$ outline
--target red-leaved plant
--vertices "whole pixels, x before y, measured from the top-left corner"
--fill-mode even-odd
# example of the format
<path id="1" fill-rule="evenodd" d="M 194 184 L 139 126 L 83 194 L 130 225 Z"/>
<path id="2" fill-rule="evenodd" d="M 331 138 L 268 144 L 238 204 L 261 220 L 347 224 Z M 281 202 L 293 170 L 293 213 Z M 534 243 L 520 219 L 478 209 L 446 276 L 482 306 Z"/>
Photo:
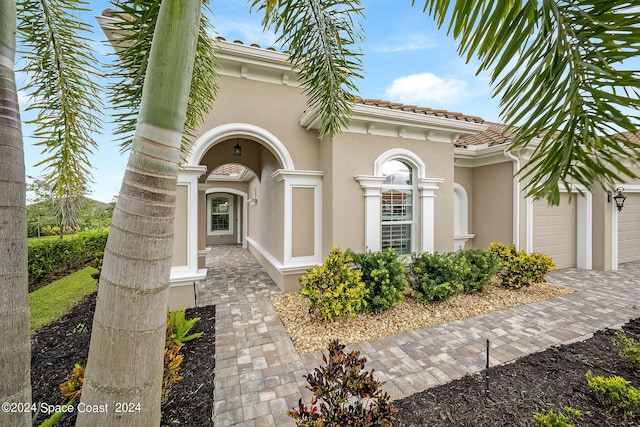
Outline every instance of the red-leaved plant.
<path id="1" fill-rule="evenodd" d="M 300 398 L 298 409 L 289 411 L 288 415 L 295 419 L 297 426 L 352 426 L 356 427 L 373 426 L 391 426 L 397 411 L 390 402 L 389 394 L 380 390 L 384 382 L 376 381 L 373 376 L 374 370 L 368 371 L 363 371 L 367 358 L 360 356 L 360 352 L 354 350 L 348 354 L 344 352 L 345 346 L 335 340 L 330 343 L 328 350 L 328 357 L 323 352 L 323 360 L 325 365 L 315 369 L 314 373 L 304 376 L 308 383 L 307 388 L 313 392 L 310 406 L 305 405 Z"/>

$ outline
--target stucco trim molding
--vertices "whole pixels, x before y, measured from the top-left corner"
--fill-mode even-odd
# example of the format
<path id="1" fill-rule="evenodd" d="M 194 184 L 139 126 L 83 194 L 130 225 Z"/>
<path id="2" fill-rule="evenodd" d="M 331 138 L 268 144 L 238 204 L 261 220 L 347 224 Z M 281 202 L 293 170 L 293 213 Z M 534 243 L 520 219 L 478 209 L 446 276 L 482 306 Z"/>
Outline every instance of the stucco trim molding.
<path id="1" fill-rule="evenodd" d="M 284 269 L 298 268 L 311 265 L 315 265 L 322 262 L 322 180 L 324 172 L 320 171 L 306 170 L 290 170 L 278 169 L 272 174 L 272 178 L 279 182 L 284 182 Z M 307 188 L 313 190 L 314 205 L 313 218 L 313 254 L 309 256 L 293 256 L 293 224 L 294 220 L 293 203 L 293 188 Z"/>
<path id="2" fill-rule="evenodd" d="M 370 250 L 377 253 L 381 248 L 381 197 L 381 193 L 384 183 L 386 177 L 380 176 L 359 175 L 354 178 L 360 184 L 364 191 L 365 207 L 365 240 L 364 245 L 366 250 Z"/>
<path id="3" fill-rule="evenodd" d="M 262 144 L 270 150 L 278 160 L 283 169 L 290 170 L 295 170 L 294 162 L 285 145 L 277 137 L 261 127 L 246 123 L 228 123 L 216 127 L 204 133 L 193 145 L 186 160 L 186 165 L 193 166 L 199 165 L 207 151 L 212 147 L 226 139 L 233 137 L 243 137 L 253 140 Z"/>
<path id="4" fill-rule="evenodd" d="M 414 153 L 408 150 L 400 148 L 394 148 L 382 153 L 374 162 L 374 176 L 381 177 L 383 176 L 383 165 L 390 160 L 404 160 L 410 163 L 417 170 L 416 179 L 422 179 L 426 177 L 426 167 L 421 158 Z"/>
<path id="5" fill-rule="evenodd" d="M 420 228 L 422 232 L 420 252 L 435 252 L 435 193 L 439 186 L 445 180 L 442 178 L 422 178 L 418 180 L 418 187 L 421 209 L 421 219 Z"/>
<path id="6" fill-rule="evenodd" d="M 247 240 L 250 246 L 260 253 L 265 260 L 282 275 L 298 274 L 302 273 L 306 270 L 322 263 L 320 262 L 315 261 L 306 263 L 306 264 L 301 263 L 294 265 L 285 265 L 279 261 L 265 249 L 253 239 L 251 237 L 247 237 Z"/>

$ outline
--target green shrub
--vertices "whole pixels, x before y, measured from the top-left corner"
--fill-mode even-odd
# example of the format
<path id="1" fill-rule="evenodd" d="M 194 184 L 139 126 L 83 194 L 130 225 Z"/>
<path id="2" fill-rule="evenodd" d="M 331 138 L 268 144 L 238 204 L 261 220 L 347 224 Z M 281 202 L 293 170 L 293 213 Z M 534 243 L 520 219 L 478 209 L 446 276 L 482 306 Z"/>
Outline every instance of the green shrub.
<path id="1" fill-rule="evenodd" d="M 638 414 L 640 410 L 640 390 L 630 385 L 629 381 L 619 376 L 607 378 L 600 376 L 593 377 L 591 370 L 586 373 L 588 385 L 594 392 L 601 403 L 615 412 L 621 412 L 626 416 L 633 416 Z"/>
<path id="2" fill-rule="evenodd" d="M 74 271 L 80 268 L 96 257 L 96 253 L 104 252 L 108 231 L 80 233 L 76 236 L 64 239 L 45 239 L 29 240 L 28 245 L 28 276 L 30 285 L 41 283 L 58 274 Z"/>
<path id="3" fill-rule="evenodd" d="M 404 266 L 399 260 L 395 252 L 391 247 L 387 250 L 382 252 L 369 252 L 357 254 L 349 250 L 345 251 L 354 259 L 355 267 L 361 271 L 362 275 L 362 279 L 368 290 L 368 294 L 366 298 L 367 304 L 367 309 L 371 311 L 386 309 L 394 306 L 403 299 L 403 293 L 406 288 L 406 282 L 404 278 Z"/>
<path id="4" fill-rule="evenodd" d="M 583 416 L 581 411 L 565 406 L 562 411 L 557 413 L 552 410 L 544 411 L 546 410 L 536 412 L 532 418 L 532 422 L 535 427 L 576 427 L 578 424 L 573 424 L 581 420 Z"/>
<path id="5" fill-rule="evenodd" d="M 168 312 L 167 334 L 168 338 L 176 344 L 181 346 L 188 342 L 201 336 L 202 336 L 203 332 L 188 334 L 193 327 L 201 318 L 199 317 L 190 319 L 186 319 L 185 314 L 185 310 L 177 310 Z"/>
<path id="6" fill-rule="evenodd" d="M 348 354 L 344 352 L 345 345 L 340 345 L 336 339 L 329 344 L 329 357 L 323 353 L 323 360 L 326 365 L 318 368 L 311 374 L 303 376 L 309 382 L 307 388 L 313 392 L 311 407 L 305 406 L 300 398 L 298 409 L 288 412 L 289 416 L 295 419 L 298 426 L 350 426 L 354 427 L 375 426 L 391 426 L 394 420 L 393 416 L 397 411 L 390 402 L 390 397 L 386 392 L 382 392 L 381 388 L 384 383 L 376 381 L 373 376 L 373 371 L 362 371 L 367 360 L 359 357 L 359 352 L 353 351 Z"/>
<path id="7" fill-rule="evenodd" d="M 499 257 L 494 253 L 480 249 L 466 249 L 456 252 L 455 256 L 459 265 L 459 279 L 463 284 L 465 292 L 471 292 L 481 290 L 491 279 L 495 275 L 501 271 L 501 265 Z"/>
<path id="8" fill-rule="evenodd" d="M 184 358 L 181 350 L 185 343 L 201 336 L 203 332 L 188 334 L 192 328 L 200 319 L 199 317 L 188 319 L 185 318 L 185 310 L 169 311 L 167 315 L 165 347 L 164 352 L 164 369 L 161 398 L 162 404 L 166 403 L 170 389 L 177 382 L 183 379 L 179 374 L 180 366 Z"/>
<path id="9" fill-rule="evenodd" d="M 426 304 L 435 301 L 441 301 L 464 291 L 464 286 L 461 281 L 461 270 L 468 268 L 468 262 L 465 258 L 460 258 L 451 253 L 447 254 L 429 253 L 424 253 L 414 256 L 407 273 L 407 278 L 412 291 L 412 297 L 421 302 Z"/>
<path id="10" fill-rule="evenodd" d="M 361 279 L 362 272 L 352 268 L 353 258 L 347 253 L 334 246 L 333 250 L 320 266 L 316 266 L 306 271 L 305 275 L 300 278 L 301 289 L 300 293 L 302 297 L 307 298 L 310 302 L 310 310 L 318 315 L 324 320 L 332 321 L 349 315 L 355 317 L 356 313 L 366 309 L 368 291 Z"/>
<path id="11" fill-rule="evenodd" d="M 545 254 L 534 252 L 529 254 L 524 251 L 517 251 L 514 244 L 506 245 L 496 242 L 490 243 L 490 251 L 496 254 L 500 259 L 502 269 L 500 273 L 500 277 L 502 286 L 516 289 L 545 281 L 547 273 L 555 269 L 555 264 L 551 258 Z"/>
<path id="12" fill-rule="evenodd" d="M 640 370 L 640 343 L 632 338 L 628 338 L 625 333 L 623 329 L 618 330 L 614 339 L 613 338 L 613 343 L 618 346 L 622 347 L 622 348 L 619 354 L 620 356 L 625 358 L 632 363 L 636 370 Z"/>

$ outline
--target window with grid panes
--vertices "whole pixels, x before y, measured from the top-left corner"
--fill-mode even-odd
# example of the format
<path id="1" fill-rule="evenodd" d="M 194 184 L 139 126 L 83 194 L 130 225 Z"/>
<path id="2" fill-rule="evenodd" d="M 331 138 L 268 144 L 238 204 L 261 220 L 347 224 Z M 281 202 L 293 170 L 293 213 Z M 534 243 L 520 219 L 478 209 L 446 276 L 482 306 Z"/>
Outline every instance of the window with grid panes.
<path id="1" fill-rule="evenodd" d="M 414 199 L 413 169 L 407 164 L 398 160 L 390 160 L 383 165 L 383 173 L 385 179 L 381 197 L 381 249 L 393 248 L 397 254 L 411 254 L 413 246 L 413 237 L 414 217 L 413 213 Z"/>
<path id="2" fill-rule="evenodd" d="M 230 199 L 227 197 L 215 197 L 211 199 L 211 216 L 210 221 L 211 227 L 210 231 L 214 232 L 217 231 L 230 231 Z"/>

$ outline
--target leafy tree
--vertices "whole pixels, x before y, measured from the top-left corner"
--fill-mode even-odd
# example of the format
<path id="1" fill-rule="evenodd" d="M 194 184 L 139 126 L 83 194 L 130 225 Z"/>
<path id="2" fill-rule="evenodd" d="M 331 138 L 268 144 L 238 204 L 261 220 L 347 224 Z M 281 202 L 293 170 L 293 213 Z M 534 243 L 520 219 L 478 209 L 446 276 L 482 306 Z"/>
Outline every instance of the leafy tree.
<path id="1" fill-rule="evenodd" d="M 36 202 L 36 205 L 31 205 L 27 207 L 28 224 L 28 236 L 33 238 L 32 231 L 34 219 L 38 228 L 37 232 L 39 236 L 41 226 L 52 226 L 59 230 L 60 239 L 62 239 L 65 233 L 75 233 L 80 227 L 80 212 L 86 208 L 86 199 L 82 194 L 86 193 L 86 189 L 81 189 L 82 193 L 74 197 L 68 194 L 64 194 L 61 198 L 56 196 L 55 190 L 51 187 L 52 183 L 45 177 L 30 177 L 31 181 L 27 186 L 27 191 L 31 193 L 31 203 Z M 38 216 L 34 218 L 34 214 Z"/>

